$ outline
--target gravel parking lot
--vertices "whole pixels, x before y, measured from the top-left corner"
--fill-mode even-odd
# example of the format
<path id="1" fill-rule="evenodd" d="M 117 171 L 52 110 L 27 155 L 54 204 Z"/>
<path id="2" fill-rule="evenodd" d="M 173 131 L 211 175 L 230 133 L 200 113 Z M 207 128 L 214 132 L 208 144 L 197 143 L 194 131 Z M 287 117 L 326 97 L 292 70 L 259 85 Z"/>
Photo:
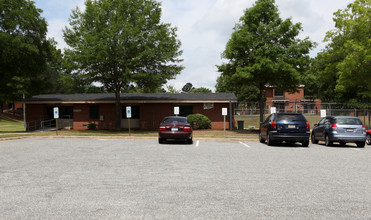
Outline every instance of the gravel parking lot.
<path id="1" fill-rule="evenodd" d="M 156 140 L 81 139 L 42 139 L 31 138 L 9 141 L 0 141 L 0 219 L 371 219 L 371 146 L 360 149 L 351 146 L 343 147 L 337 146 L 311 145 L 307 148 L 303 148 L 299 145 L 281 145 L 272 147 L 256 142 L 219 142 L 196 140 L 193 145 L 174 143 L 159 145 Z"/>

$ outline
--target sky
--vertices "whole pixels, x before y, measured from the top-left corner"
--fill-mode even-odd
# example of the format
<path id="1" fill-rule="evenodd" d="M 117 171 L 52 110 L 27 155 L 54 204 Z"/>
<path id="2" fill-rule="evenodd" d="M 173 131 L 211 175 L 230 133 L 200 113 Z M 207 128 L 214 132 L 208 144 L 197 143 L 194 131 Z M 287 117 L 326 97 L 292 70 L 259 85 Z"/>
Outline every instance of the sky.
<path id="1" fill-rule="evenodd" d="M 180 91 L 184 85 L 189 82 L 195 87 L 205 87 L 214 91 L 217 77 L 221 74 L 217 72 L 216 66 L 228 61 L 222 59 L 221 55 L 225 48 L 226 44 L 230 38 L 235 25 L 243 14 L 245 9 L 252 7 L 255 0 L 157 0 L 161 2 L 162 14 L 162 22 L 171 24 L 172 27 L 178 27 L 177 35 L 182 44 L 181 50 L 183 51 L 182 57 L 183 61 L 181 64 L 186 68 L 174 80 L 170 80 L 167 84 L 173 86 Z M 291 18 L 294 23 L 301 22 L 303 30 L 298 37 L 302 39 L 308 37 L 319 45 L 311 51 L 310 56 L 315 57 L 317 53 L 325 48 L 325 44 L 323 40 L 327 31 L 334 29 L 333 13 L 340 9 L 345 9 L 347 5 L 353 2 L 353 0 L 275 0 L 277 5 L 282 19 Z M 48 37 L 53 38 L 58 42 L 57 48 L 64 50 L 67 46 L 63 39 L 62 29 L 68 24 L 68 20 L 72 11 L 78 7 L 84 11 L 84 0 L 34 0 L 37 8 L 43 9 L 42 16 L 48 21 Z"/>

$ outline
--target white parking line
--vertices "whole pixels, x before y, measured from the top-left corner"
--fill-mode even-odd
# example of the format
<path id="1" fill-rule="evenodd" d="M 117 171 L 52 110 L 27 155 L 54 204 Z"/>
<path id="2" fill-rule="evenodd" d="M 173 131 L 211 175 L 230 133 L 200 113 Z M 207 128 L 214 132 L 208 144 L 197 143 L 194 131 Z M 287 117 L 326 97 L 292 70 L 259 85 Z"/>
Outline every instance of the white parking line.
<path id="1" fill-rule="evenodd" d="M 252 148 L 250 146 L 240 141 L 239 143 L 243 145 L 248 148 Z"/>
<path id="2" fill-rule="evenodd" d="M 199 147 L 199 140 L 197 140 L 196 143 L 196 147 Z"/>

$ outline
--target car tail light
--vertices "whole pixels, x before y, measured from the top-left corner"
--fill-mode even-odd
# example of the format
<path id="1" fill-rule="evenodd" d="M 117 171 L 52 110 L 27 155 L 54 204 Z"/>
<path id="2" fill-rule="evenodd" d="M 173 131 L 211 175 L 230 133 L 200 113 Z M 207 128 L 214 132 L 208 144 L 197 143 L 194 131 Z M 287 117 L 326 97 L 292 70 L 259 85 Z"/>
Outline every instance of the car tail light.
<path id="1" fill-rule="evenodd" d="M 365 131 L 366 131 L 365 125 L 362 125 L 362 130 Z"/>
<path id="2" fill-rule="evenodd" d="M 310 126 L 309 122 L 306 122 L 306 129 L 309 130 L 310 130 Z"/>
<path id="3" fill-rule="evenodd" d="M 337 124 L 331 124 L 331 128 L 334 130 L 337 130 Z"/>
<path id="4" fill-rule="evenodd" d="M 185 127 L 184 126 L 183 131 L 191 131 L 191 128 L 189 127 Z"/>
<path id="5" fill-rule="evenodd" d="M 162 131 L 166 131 L 167 130 L 165 126 L 160 126 L 159 130 Z"/>
<path id="6" fill-rule="evenodd" d="M 277 125 L 276 121 L 273 121 L 271 125 L 271 129 L 277 129 Z"/>

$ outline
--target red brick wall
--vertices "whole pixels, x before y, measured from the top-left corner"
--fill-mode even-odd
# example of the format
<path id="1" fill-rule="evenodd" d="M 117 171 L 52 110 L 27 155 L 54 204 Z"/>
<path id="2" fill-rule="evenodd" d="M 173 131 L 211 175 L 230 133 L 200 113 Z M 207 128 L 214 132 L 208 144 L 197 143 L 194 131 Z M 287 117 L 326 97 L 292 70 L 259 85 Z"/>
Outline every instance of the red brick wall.
<path id="1" fill-rule="evenodd" d="M 87 129 L 86 125 L 89 123 L 96 123 L 98 129 L 103 129 L 114 130 L 115 128 L 115 104 L 99 104 L 99 115 L 102 115 L 104 118 L 103 122 L 98 119 L 90 119 L 90 104 L 75 104 L 74 107 L 74 119 L 73 128 L 77 130 L 85 130 Z"/>
<path id="2" fill-rule="evenodd" d="M 103 115 L 104 119 L 102 122 L 98 119 L 90 119 L 90 108 L 89 106 L 94 104 L 74 104 L 73 123 L 73 129 L 78 130 L 87 130 L 87 123 L 96 123 L 98 129 L 104 129 L 115 130 L 115 104 L 99 104 L 99 115 Z M 157 130 L 161 121 L 164 117 L 174 115 L 174 106 L 181 106 L 181 104 L 139 104 L 140 108 L 140 129 L 145 130 Z M 208 110 L 203 108 L 203 104 L 183 104 L 186 105 L 193 105 L 193 113 L 199 113 L 207 116 L 212 122 L 212 129 L 224 129 L 223 123 L 222 108 L 229 108 L 229 104 L 214 104 L 213 108 Z M 39 120 L 41 115 L 46 115 L 47 106 L 40 104 L 28 104 L 26 108 L 27 114 L 27 121 L 35 120 Z M 229 129 L 229 117 L 230 111 L 228 111 L 228 116 L 226 116 L 226 128 Z M 120 106 L 129 105 L 139 105 L 137 104 L 129 104 L 123 104 Z"/>
<path id="3" fill-rule="evenodd" d="M 140 104 L 141 129 L 145 130 L 152 129 L 157 129 L 161 121 L 164 117 L 174 115 L 174 106 L 181 106 L 177 104 Z M 199 113 L 207 116 L 212 122 L 212 129 L 224 129 L 223 123 L 222 108 L 229 108 L 229 104 L 214 104 L 214 108 L 207 110 L 203 110 L 203 104 L 193 104 L 193 114 Z M 225 121 L 229 123 L 229 116 L 227 116 Z M 227 128 L 229 128 L 229 124 L 227 123 Z M 191 103 L 187 105 L 192 105 Z"/>
<path id="4" fill-rule="evenodd" d="M 39 121 L 48 119 L 47 118 L 46 105 L 34 104 L 26 104 L 26 122 L 30 122 L 28 124 L 29 126 L 29 130 L 35 130 L 40 129 L 40 125 L 41 126 Z"/>

